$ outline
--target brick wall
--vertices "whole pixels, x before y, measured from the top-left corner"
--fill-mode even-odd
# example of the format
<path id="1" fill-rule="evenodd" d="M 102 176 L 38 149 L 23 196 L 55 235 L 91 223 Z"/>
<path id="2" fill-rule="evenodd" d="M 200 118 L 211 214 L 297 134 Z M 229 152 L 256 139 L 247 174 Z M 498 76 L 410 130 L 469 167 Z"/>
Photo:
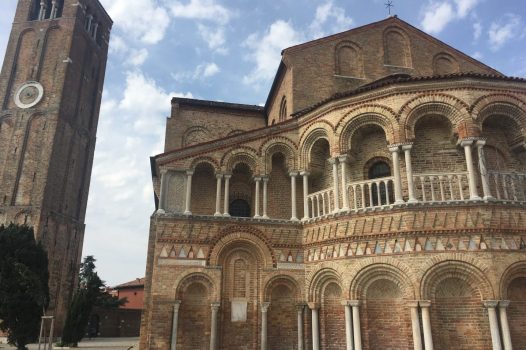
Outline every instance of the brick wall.
<path id="1" fill-rule="evenodd" d="M 177 348 L 184 350 L 209 349 L 210 333 L 211 311 L 209 296 L 211 292 L 203 285 L 199 283 L 193 283 L 185 290 L 179 311 L 179 321 L 180 327 L 178 328 L 177 339 L 178 341 Z"/>
<path id="2" fill-rule="evenodd" d="M 508 287 L 508 299 L 511 301 L 507 311 L 508 313 L 508 319 L 513 347 L 516 349 L 526 349 L 526 339 L 524 336 L 524 331 L 526 328 L 526 277 L 520 277 L 513 280 Z"/>
<path id="3" fill-rule="evenodd" d="M 323 298 L 320 310 L 320 344 L 323 349 L 331 350 L 340 349 L 346 349 L 345 340 L 345 317 L 344 308 L 341 304 L 342 298 L 342 290 L 336 283 L 332 282 L 325 287 L 322 298 Z"/>
<path id="4" fill-rule="evenodd" d="M 280 350 L 297 349 L 297 317 L 294 293 L 287 285 L 277 285 L 272 291 L 271 295 L 270 306 L 268 313 L 268 348 L 272 349 Z"/>

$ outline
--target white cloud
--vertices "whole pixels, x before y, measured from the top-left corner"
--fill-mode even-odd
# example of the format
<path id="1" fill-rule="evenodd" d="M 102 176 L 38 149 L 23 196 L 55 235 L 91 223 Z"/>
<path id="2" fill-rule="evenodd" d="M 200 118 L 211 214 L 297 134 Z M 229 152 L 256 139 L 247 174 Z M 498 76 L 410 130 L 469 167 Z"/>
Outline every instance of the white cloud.
<path id="1" fill-rule="evenodd" d="M 477 51 L 475 52 L 471 55 L 474 59 L 478 60 L 482 60 L 484 56 L 483 55 L 481 52 Z"/>
<path id="2" fill-rule="evenodd" d="M 489 48 L 493 51 L 496 51 L 502 47 L 505 43 L 517 36 L 522 36 L 522 21 L 520 16 L 513 14 L 506 14 L 497 22 L 492 22 L 489 31 L 488 29 L 489 40 L 491 47 Z"/>
<path id="3" fill-rule="evenodd" d="M 421 25 L 426 32 L 433 33 L 440 33 L 450 22 L 466 18 L 470 14 L 474 15 L 473 10 L 480 1 L 481 0 L 430 0 L 424 8 Z"/>
<path id="4" fill-rule="evenodd" d="M 457 16 L 460 18 L 465 18 L 477 4 L 478 4 L 479 0 L 453 0 L 456 4 L 457 8 Z"/>
<path id="5" fill-rule="evenodd" d="M 144 48 L 140 49 L 133 49 L 129 51 L 128 56 L 126 63 L 133 66 L 141 66 L 147 59 L 149 55 L 149 51 Z"/>
<path id="6" fill-rule="evenodd" d="M 191 0 L 187 4 L 177 1 L 171 2 L 170 9 L 174 17 L 192 19 L 212 21 L 223 25 L 228 23 L 233 16 L 233 12 L 227 8 L 217 3 L 213 0 Z"/>
<path id="7" fill-rule="evenodd" d="M 138 1 L 122 0 L 101 0 L 113 19 L 116 26 L 123 30 L 126 34 L 147 44 L 153 44 L 157 43 L 163 39 L 167 28 L 170 22 L 170 18 L 167 11 L 164 7 L 157 6 L 155 0 L 142 0 Z"/>
<path id="8" fill-rule="evenodd" d="M 209 48 L 218 52 L 224 54 L 228 51 L 224 46 L 226 41 L 226 37 L 224 28 L 220 26 L 215 28 L 203 25 L 204 24 L 198 24 L 198 31 L 203 40 L 207 42 Z"/>
<path id="9" fill-rule="evenodd" d="M 421 23 L 424 30 L 429 33 L 437 33 L 441 32 L 454 17 L 454 12 L 453 8 L 450 3 L 446 2 L 431 3 L 426 10 L 424 17 Z"/>
<path id="10" fill-rule="evenodd" d="M 171 75 L 173 79 L 179 82 L 182 82 L 190 80 L 198 80 L 211 77 L 219 73 L 220 69 L 216 63 L 212 62 L 213 63 L 204 63 L 197 66 L 194 71 L 181 72 L 175 73 L 177 74 L 172 73 Z"/>
<path id="11" fill-rule="evenodd" d="M 92 254 L 97 258 L 102 277 L 109 280 L 113 284 L 139 277 L 144 272 L 149 226 L 149 215 L 154 209 L 153 195 L 149 162 L 149 157 L 162 152 L 165 123 L 165 118 L 170 112 L 170 99 L 175 96 L 193 97 L 190 93 L 183 94 L 164 90 L 154 81 L 139 71 L 127 73 L 121 98 L 106 91 L 101 108 L 97 142 L 88 207 L 86 237 L 83 255 Z M 107 244 L 110 237 L 112 242 L 119 242 L 115 244 Z"/>
<path id="12" fill-rule="evenodd" d="M 255 67 L 252 72 L 242 78 L 245 84 L 256 84 L 270 80 L 276 72 L 280 61 L 280 53 L 283 49 L 296 44 L 302 41 L 303 35 L 295 30 L 290 23 L 282 20 L 278 20 L 272 24 L 264 34 L 256 33 L 250 35 L 243 44 L 251 51 L 248 55 L 248 59 L 254 63 Z"/>
<path id="13" fill-rule="evenodd" d="M 327 1 L 326 3 L 321 5 L 317 7 L 315 17 L 313 21 L 310 26 L 310 29 L 312 33 L 312 37 L 317 38 L 325 36 L 327 34 L 323 28 L 327 23 L 331 24 L 330 29 L 333 33 L 338 32 L 344 31 L 349 29 L 353 22 L 352 18 L 346 16 L 345 11 L 343 8 L 334 5 L 332 1 Z"/>
<path id="14" fill-rule="evenodd" d="M 479 39 L 482 33 L 483 29 L 482 24 L 479 22 L 475 22 L 473 25 L 473 31 L 474 39 L 477 40 Z"/>

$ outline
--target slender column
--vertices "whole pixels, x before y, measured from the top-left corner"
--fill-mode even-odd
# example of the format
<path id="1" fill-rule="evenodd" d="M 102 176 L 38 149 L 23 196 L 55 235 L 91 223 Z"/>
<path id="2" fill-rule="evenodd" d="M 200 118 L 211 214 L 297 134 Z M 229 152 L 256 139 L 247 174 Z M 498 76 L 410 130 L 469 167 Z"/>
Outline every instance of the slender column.
<path id="1" fill-rule="evenodd" d="M 168 171 L 165 169 L 161 169 L 161 180 L 159 206 L 157 213 L 165 213 L 166 203 L 166 195 L 167 179 L 167 175 Z"/>
<path id="2" fill-rule="evenodd" d="M 404 152 L 405 163 L 406 167 L 408 190 L 408 198 L 409 196 L 408 202 L 410 203 L 414 203 L 418 202 L 418 201 L 415 196 L 415 192 L 413 176 L 411 156 L 411 150 L 413 146 L 412 142 L 411 144 L 408 144 L 402 145 L 402 149 Z"/>
<path id="3" fill-rule="evenodd" d="M 483 189 L 484 199 L 486 200 L 493 199 L 490 188 L 488 171 L 486 167 L 486 161 L 483 147 L 485 146 L 487 140 L 477 140 L 476 144 L 477 148 L 479 164 L 479 169 L 481 176 L 481 180 Z"/>
<path id="4" fill-rule="evenodd" d="M 220 209 L 221 199 L 221 193 L 222 181 L 223 175 L 218 173 L 217 175 L 216 173 L 216 206 L 214 216 L 221 216 L 221 211 L 220 213 L 221 207 Z"/>
<path id="5" fill-rule="evenodd" d="M 430 317 L 429 308 L 431 304 L 432 303 L 428 300 L 422 300 L 424 301 L 419 301 L 419 306 L 421 307 L 422 315 L 423 328 L 424 342 L 425 350 L 433 350 L 433 342 L 432 337 Z"/>
<path id="6" fill-rule="evenodd" d="M 311 309 L 312 329 L 312 350 L 320 350 L 319 329 L 319 317 L 318 313 L 319 309 L 319 305 L 316 303 L 309 303 L 309 308 Z"/>
<path id="7" fill-rule="evenodd" d="M 409 301 L 408 304 L 411 314 L 412 328 L 413 336 L 414 350 L 422 350 L 422 341 L 421 337 L 420 326 L 418 306 L 418 301 Z"/>
<path id="8" fill-rule="evenodd" d="M 177 337 L 178 319 L 178 315 L 179 309 L 181 302 L 180 300 L 176 300 L 174 303 L 173 310 L 172 332 L 171 341 L 171 345 L 170 349 L 172 350 L 176 350 L 177 346 Z"/>
<path id="9" fill-rule="evenodd" d="M 267 315 L 268 307 L 270 306 L 270 302 L 264 302 L 262 303 L 261 304 L 261 318 L 262 316 L 261 323 L 261 350 L 267 350 Z"/>
<path id="10" fill-rule="evenodd" d="M 50 19 L 55 19 L 56 17 L 56 13 L 57 9 L 56 4 L 56 0 L 53 0 L 52 2 L 52 6 L 50 14 Z"/>
<path id="11" fill-rule="evenodd" d="M 461 141 L 460 145 L 464 148 L 469 182 L 470 198 L 472 200 L 480 200 L 478 193 L 476 184 L 474 167 L 473 166 L 472 151 L 471 147 L 473 143 L 473 140 L 468 139 Z"/>
<path id="12" fill-rule="evenodd" d="M 497 317 L 496 308 L 499 302 L 495 300 L 487 300 L 483 302 L 488 311 L 488 314 L 490 326 L 490 330 L 492 341 L 492 350 L 502 350 L 500 338 L 498 321 Z"/>
<path id="13" fill-rule="evenodd" d="M 88 15 L 88 22 L 86 30 L 89 32 L 91 32 L 91 27 L 93 19 L 93 16 L 92 15 Z"/>
<path id="14" fill-rule="evenodd" d="M 333 171 L 333 182 L 334 202 L 334 208 L 333 212 L 335 213 L 339 212 L 340 208 L 339 203 L 339 194 L 338 173 L 338 169 L 337 165 L 338 157 L 329 159 L 329 161 L 332 165 Z"/>
<path id="15" fill-rule="evenodd" d="M 511 302 L 508 300 L 500 300 L 499 303 L 499 315 L 501 326 L 503 346 L 504 350 L 513 350 L 510 331 L 507 315 L 507 308 Z"/>
<path id="16" fill-rule="evenodd" d="M 93 26 L 92 37 L 95 40 L 97 36 L 98 29 L 99 23 L 95 22 Z"/>
<path id="17" fill-rule="evenodd" d="M 349 304 L 352 308 L 352 319 L 353 327 L 354 345 L 354 349 L 357 350 L 362 350 L 361 330 L 360 321 L 359 309 L 360 301 L 358 300 L 352 300 L 348 302 Z"/>
<path id="18" fill-rule="evenodd" d="M 289 173 L 291 180 L 291 207 L 292 211 L 291 216 L 291 221 L 298 221 L 297 215 L 296 192 L 296 177 L 297 177 L 299 173 L 297 172 L 291 172 Z"/>
<path id="19" fill-rule="evenodd" d="M 303 327 L 303 311 L 306 305 L 300 304 L 298 305 L 297 306 L 297 319 L 298 339 L 298 350 L 304 350 L 304 341 L 303 336 L 304 332 Z"/>
<path id="20" fill-rule="evenodd" d="M 217 349 L 218 329 L 218 311 L 220 307 L 220 303 L 219 302 L 215 302 L 211 304 L 211 325 L 210 346 L 210 350 L 215 350 Z"/>
<path id="21" fill-rule="evenodd" d="M 303 171 L 299 174 L 304 177 L 303 178 L 303 197 L 304 215 L 302 219 L 303 220 L 307 220 L 311 217 L 309 215 L 308 194 L 308 180 L 309 172 L 305 171 Z"/>
<path id="22" fill-rule="evenodd" d="M 342 196 L 343 200 L 343 205 L 342 210 L 344 211 L 348 211 L 350 210 L 349 201 L 349 195 L 347 189 L 347 170 L 349 158 L 347 155 L 343 155 L 338 157 L 339 163 L 340 163 L 341 173 Z"/>
<path id="23" fill-rule="evenodd" d="M 400 171 L 399 156 L 399 145 L 392 145 L 388 147 L 392 155 L 393 168 L 394 176 L 394 188 L 395 200 L 395 204 L 404 204 L 402 193 L 402 188 Z"/>
<path id="24" fill-rule="evenodd" d="M 349 350 L 354 350 L 353 334 L 352 323 L 352 311 L 351 306 L 350 306 L 348 301 L 343 301 L 340 303 L 344 306 L 345 312 L 345 323 L 346 345 L 346 349 Z"/>
<path id="25" fill-rule="evenodd" d="M 193 171 L 189 170 L 185 173 L 187 174 L 186 193 L 186 202 L 184 215 L 190 215 L 192 214 L 190 210 L 191 206 L 191 192 Z"/>
<path id="26" fill-rule="evenodd" d="M 230 174 L 226 174 L 224 175 L 225 183 L 224 204 L 224 211 L 223 216 L 230 216 L 229 211 L 229 184 L 231 176 Z"/>
<path id="27" fill-rule="evenodd" d="M 261 216 L 265 219 L 267 219 L 269 218 L 267 213 L 268 205 L 268 184 L 269 178 L 268 176 L 264 176 L 262 177 L 263 185 L 263 216 Z"/>
<path id="28" fill-rule="evenodd" d="M 260 218 L 259 212 L 260 196 L 260 185 L 261 177 L 254 177 L 255 185 L 255 213 L 254 218 Z"/>
<path id="29" fill-rule="evenodd" d="M 40 4 L 40 8 L 39 15 L 38 19 L 41 20 L 45 19 L 46 5 L 45 1 L 41 0 Z"/>

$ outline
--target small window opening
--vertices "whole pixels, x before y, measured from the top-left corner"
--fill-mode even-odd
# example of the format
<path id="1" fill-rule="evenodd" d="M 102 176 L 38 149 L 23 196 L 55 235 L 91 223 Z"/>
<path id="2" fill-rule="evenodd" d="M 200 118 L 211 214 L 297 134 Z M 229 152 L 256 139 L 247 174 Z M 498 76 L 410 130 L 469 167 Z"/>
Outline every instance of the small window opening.
<path id="1" fill-rule="evenodd" d="M 233 217 L 250 217 L 251 215 L 251 210 L 250 205 L 246 200 L 240 199 L 234 199 L 230 204 L 230 215 Z"/>

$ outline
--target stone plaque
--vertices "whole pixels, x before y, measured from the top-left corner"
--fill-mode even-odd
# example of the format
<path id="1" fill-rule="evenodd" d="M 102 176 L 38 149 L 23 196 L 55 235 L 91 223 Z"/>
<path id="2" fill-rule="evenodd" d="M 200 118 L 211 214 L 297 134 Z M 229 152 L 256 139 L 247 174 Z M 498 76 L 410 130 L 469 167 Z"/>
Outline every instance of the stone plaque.
<path id="1" fill-rule="evenodd" d="M 246 322 L 247 316 L 247 301 L 243 299 L 244 300 L 232 300 L 231 303 L 231 321 L 234 322 Z"/>

